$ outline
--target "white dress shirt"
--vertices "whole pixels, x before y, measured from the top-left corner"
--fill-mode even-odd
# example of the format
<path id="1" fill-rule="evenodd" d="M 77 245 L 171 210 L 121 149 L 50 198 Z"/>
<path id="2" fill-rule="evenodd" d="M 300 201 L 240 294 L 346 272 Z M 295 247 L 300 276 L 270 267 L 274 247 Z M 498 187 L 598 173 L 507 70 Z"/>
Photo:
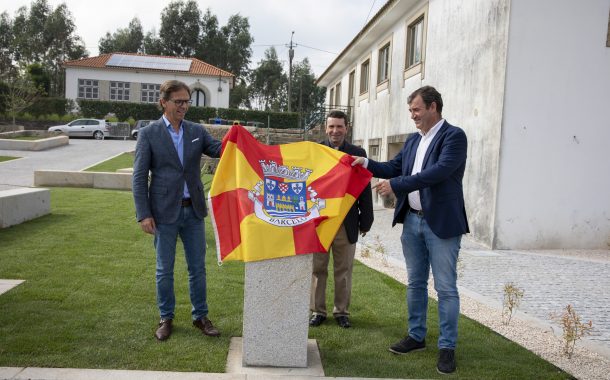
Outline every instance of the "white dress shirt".
<path id="1" fill-rule="evenodd" d="M 446 120 L 442 119 L 434 125 L 425 135 L 422 131 L 417 132 L 422 136 L 420 140 L 419 144 L 417 148 L 415 159 L 412 171 L 410 174 L 414 175 L 420 172 L 422 169 L 424 158 L 429 147 L 436 134 L 445 121 Z M 417 190 L 408 194 L 408 199 L 410 207 L 416 210 L 422 210 L 421 200 L 419 191 Z"/>

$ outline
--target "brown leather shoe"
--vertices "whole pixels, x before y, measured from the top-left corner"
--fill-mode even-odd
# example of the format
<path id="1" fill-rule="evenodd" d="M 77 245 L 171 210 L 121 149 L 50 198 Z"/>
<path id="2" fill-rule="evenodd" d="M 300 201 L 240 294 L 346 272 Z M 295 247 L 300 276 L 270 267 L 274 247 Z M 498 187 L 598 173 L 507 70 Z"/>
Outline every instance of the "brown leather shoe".
<path id="1" fill-rule="evenodd" d="M 203 318 L 196 320 L 193 321 L 193 325 L 198 328 L 202 331 L 204 335 L 215 337 L 221 336 L 220 335 L 220 333 L 218 329 L 214 327 L 212 323 L 207 317 L 203 317 Z"/>
<path id="2" fill-rule="evenodd" d="M 161 319 L 159 323 L 159 326 L 155 333 L 155 337 L 160 341 L 163 341 L 169 338 L 172 332 L 172 324 L 173 320 L 171 319 Z"/>

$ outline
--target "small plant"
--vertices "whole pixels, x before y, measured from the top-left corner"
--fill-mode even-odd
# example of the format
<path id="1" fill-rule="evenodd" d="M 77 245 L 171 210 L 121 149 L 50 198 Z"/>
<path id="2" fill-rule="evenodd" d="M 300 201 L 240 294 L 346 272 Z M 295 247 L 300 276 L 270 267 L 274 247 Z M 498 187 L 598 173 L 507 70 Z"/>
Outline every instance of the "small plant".
<path id="1" fill-rule="evenodd" d="M 365 258 L 369 258 L 371 255 L 371 249 L 369 245 L 365 244 L 363 244 L 363 245 L 360 252 L 361 256 Z"/>
<path id="2" fill-rule="evenodd" d="M 387 254 L 386 249 L 384 245 L 381 241 L 380 235 L 374 235 L 373 239 L 375 240 L 371 243 L 364 243 L 361 250 L 361 256 L 365 258 L 369 258 L 373 253 L 380 254 L 382 262 L 386 267 L 388 265 L 387 260 Z"/>
<path id="3" fill-rule="evenodd" d="M 522 298 L 524 294 L 524 291 L 511 282 L 507 282 L 504 286 L 504 293 L 502 313 L 502 321 L 504 325 L 508 325 L 510 322 L 517 308 L 520 304 Z"/>
<path id="4" fill-rule="evenodd" d="M 461 257 L 458 256 L 457 262 L 456 265 L 457 276 L 458 278 L 462 278 L 464 273 L 465 265 Z"/>
<path id="5" fill-rule="evenodd" d="M 590 335 L 592 330 L 593 330 L 592 321 L 583 324 L 580 317 L 574 308 L 569 303 L 562 313 L 551 313 L 550 319 L 562 326 L 564 342 L 563 353 L 569 358 L 571 358 L 575 347 L 576 341 L 585 336 Z"/>

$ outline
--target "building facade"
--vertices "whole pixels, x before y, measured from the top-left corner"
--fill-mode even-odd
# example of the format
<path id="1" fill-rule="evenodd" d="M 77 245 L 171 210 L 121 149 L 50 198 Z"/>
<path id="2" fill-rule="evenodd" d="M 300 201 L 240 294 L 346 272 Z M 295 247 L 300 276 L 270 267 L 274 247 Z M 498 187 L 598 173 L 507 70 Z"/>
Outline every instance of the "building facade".
<path id="1" fill-rule="evenodd" d="M 66 98 L 77 100 L 83 99 L 148 103 L 158 103 L 160 86 L 164 81 L 172 79 L 183 81 L 190 87 L 194 106 L 229 108 L 229 92 L 234 83 L 234 76 L 230 73 L 194 58 L 179 58 L 126 53 L 113 53 L 64 62 L 64 67 L 66 71 Z"/>
<path id="2" fill-rule="evenodd" d="M 463 0 L 389 0 L 318 79 L 318 84 L 327 87 L 327 104 L 353 106 L 353 141 L 364 147 L 372 158 L 384 161 L 393 157 L 401 148 L 408 134 L 417 132 L 408 110 L 407 96 L 422 85 L 436 86 L 444 98 L 443 118 L 465 130 L 469 140 L 467 167 L 464 182 L 467 211 L 474 239 L 496 249 L 610 248 L 610 163 L 605 148 L 610 138 L 610 42 L 610 0 L 592 0 L 585 2 L 542 0 Z"/>

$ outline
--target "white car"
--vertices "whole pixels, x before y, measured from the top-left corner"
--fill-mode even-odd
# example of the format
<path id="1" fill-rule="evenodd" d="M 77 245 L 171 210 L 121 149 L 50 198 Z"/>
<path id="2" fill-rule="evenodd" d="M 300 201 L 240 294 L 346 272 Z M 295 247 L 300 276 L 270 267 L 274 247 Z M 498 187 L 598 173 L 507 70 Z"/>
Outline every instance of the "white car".
<path id="1" fill-rule="evenodd" d="M 108 124 L 104 119 L 77 119 L 65 125 L 54 126 L 47 129 L 51 132 L 59 131 L 64 133 L 71 137 L 92 137 L 98 140 L 103 139 L 105 135 L 109 135 Z"/>

